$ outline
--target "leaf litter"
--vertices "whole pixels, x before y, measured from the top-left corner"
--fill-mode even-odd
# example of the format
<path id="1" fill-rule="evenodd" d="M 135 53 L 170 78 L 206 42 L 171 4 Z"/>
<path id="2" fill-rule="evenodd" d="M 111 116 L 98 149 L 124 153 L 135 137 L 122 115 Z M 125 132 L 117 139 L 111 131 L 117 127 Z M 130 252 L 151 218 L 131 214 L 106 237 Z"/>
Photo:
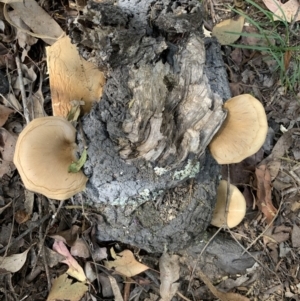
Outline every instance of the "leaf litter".
<path id="1" fill-rule="evenodd" d="M 109 269 L 113 269 L 117 272 L 128 277 L 130 277 L 134 276 L 143 272 L 149 268 L 145 265 L 138 262 L 134 257 L 133 253 L 129 250 L 125 250 L 117 254 L 115 254 L 114 261 L 107 261 L 105 262 L 105 266 Z"/>
<path id="2" fill-rule="evenodd" d="M 47 301 L 66 300 L 75 301 L 79 301 L 88 290 L 88 286 L 79 282 L 73 283 L 72 284 L 72 279 L 68 278 L 68 274 L 63 274 L 57 278 L 53 281 L 52 287 L 47 299 Z"/>
<path id="3" fill-rule="evenodd" d="M 285 216 L 279 215 L 274 224 L 263 235 L 264 246 L 270 255 L 268 265 L 277 264 L 279 273 L 289 271 L 294 277 L 286 293 L 286 297 L 292 298 L 297 292 L 297 265 L 289 256 L 294 248 L 299 248 L 299 227 L 297 223 L 297 215 L 300 209 L 297 200 L 299 196 L 299 172 L 297 168 L 299 164 L 299 136 L 294 127 L 297 123 L 299 104 L 295 98 L 290 101 L 279 93 L 275 96 L 270 92 L 272 102 L 268 103 L 269 97 L 264 96 L 269 92 L 265 88 L 273 88 L 272 81 L 267 82 L 266 78 L 262 78 L 261 66 L 264 62 L 259 53 L 244 50 L 231 54 L 236 66 L 228 64 L 233 73 L 231 79 L 235 79 L 232 91 L 237 94 L 241 91 L 246 92 L 260 93 L 261 99 L 265 102 L 269 117 L 275 119 L 274 128 L 277 143 L 266 161 L 262 162 L 264 156 L 257 156 L 252 163 L 232 167 L 231 175 L 236 174 L 235 182 L 249 195 L 248 202 L 250 207 L 256 202 L 267 203 L 268 213 L 265 217 L 257 211 L 251 211 L 244 224 L 238 227 L 233 235 L 246 246 L 259 235 L 276 211 L 282 197 L 288 201 L 285 207 Z M 92 226 L 88 217 L 78 210 L 63 208 L 55 222 L 48 222 L 36 225 L 50 211 L 55 217 L 59 206 L 49 200 L 39 197 L 38 202 L 36 196 L 23 192 L 20 183 L 11 181 L 13 166 L 2 174 L 2 185 L 5 197 L 0 202 L 1 211 L 0 247 L 4 252 L 9 243 L 14 243 L 2 258 L 23 254 L 26 244 L 32 237 L 28 235 L 24 241 L 22 237 L 18 239 L 20 233 L 29 229 L 35 239 L 39 239 L 36 233 L 49 227 L 45 233 L 58 236 L 45 235 L 41 241 L 44 245 L 47 261 L 43 261 L 40 255 L 42 251 L 35 245 L 26 255 L 31 264 L 21 267 L 23 275 L 28 275 L 33 272 L 44 277 L 36 277 L 35 287 L 42 283 L 43 292 L 47 292 L 47 283 L 45 286 L 45 265 L 53 275 L 62 274 L 51 283 L 52 288 L 48 296 L 48 300 L 63 299 L 79 300 L 85 293 L 88 286 L 68 277 L 68 275 L 60 272 L 67 268 L 60 263 L 65 261 L 72 267 L 77 264 L 81 267 L 85 266 L 83 262 L 88 263 L 88 268 L 79 273 L 79 278 L 89 278 L 98 293 L 110 298 L 121 295 L 125 278 L 117 274 L 117 267 L 111 272 L 101 266 L 105 257 L 111 259 L 107 252 L 107 248 L 99 245 L 88 235 L 84 236 L 88 243 L 88 248 L 81 238 L 87 229 Z M 38 37 L 34 37 L 29 31 L 34 31 L 36 35 L 45 35 L 41 38 L 52 44 L 54 40 L 46 38 L 53 36 L 49 26 L 47 34 L 42 33 L 23 19 L 18 19 L 18 9 L 13 7 L 8 13 L 15 26 L 15 32 L 9 30 L 12 24 L 3 21 L 0 26 L 1 43 L 0 48 L 0 67 L 7 68 L 10 79 L 10 91 L 1 97 L 2 104 L 7 108 L 13 109 L 2 126 L 12 137 L 14 133 L 9 130 L 12 116 L 23 111 L 20 92 L 23 88 L 17 80 L 15 58 L 16 53 L 10 50 L 9 40 L 17 39 L 21 58 L 21 68 L 24 79 L 23 84 L 29 99 L 30 119 L 49 114 L 49 90 L 45 88 L 48 80 L 42 56 L 35 58 L 35 63 L 32 62 L 31 53 L 36 51 Z M 153 270 L 146 269 L 135 277 L 131 274 L 137 261 L 138 255 L 131 252 L 129 264 L 124 268 L 130 271 L 130 280 L 135 284 L 132 293 L 138 292 L 141 300 L 163 298 L 170 299 L 174 292 L 179 296 L 183 291 L 183 281 L 171 267 L 161 268 L 160 275 L 154 270 L 159 266 L 145 263 L 144 267 L 152 266 Z M 205 274 L 192 284 L 197 288 L 203 288 L 203 282 L 221 300 L 249 300 L 239 294 L 232 295 L 219 291 L 221 286 L 227 284 L 227 289 L 243 293 L 253 284 L 250 279 L 265 279 L 260 268 L 254 269 L 245 276 L 231 276 L 217 286 L 205 278 Z M 47 247 L 53 247 L 53 239 L 61 235 L 61 231 L 67 231 L 75 225 L 80 229 L 73 238 L 61 238 L 59 249 L 64 249 L 63 256 Z M 281 294 L 282 287 L 277 284 L 275 280 L 270 280 L 268 288 L 258 287 L 265 300 L 273 294 Z M 242 43 L 255 46 L 264 43 L 263 39 L 258 40 L 242 37 Z M 282 123 L 288 130 L 287 134 L 279 133 L 276 124 Z M 14 282 L 15 290 L 22 295 L 22 283 Z M 265 162 L 263 173 L 257 176 L 254 171 Z M 36 296 L 35 288 L 31 285 L 27 293 Z M 142 260 L 151 258 L 153 263 L 154 256 L 141 256 Z M 293 57 L 286 56 L 286 67 Z M 21 192 L 13 204 L 16 190 Z M 19 225 L 11 224 L 14 216 L 15 221 L 21 221 Z M 30 205 L 25 207 L 23 203 L 25 197 Z M 176 255 L 168 255 L 176 263 Z M 260 244 L 254 244 L 254 249 L 260 249 Z M 161 289 L 156 283 L 159 279 L 162 284 Z M 37 212 L 36 206 L 41 206 L 41 211 Z M 225 27 L 223 33 L 232 30 Z M 42 16 L 49 15 L 44 9 Z M 92 292 L 89 299 L 95 300 Z M 203 295 L 198 295 L 199 299 L 204 299 Z M 236 31 L 235 38 L 239 37 L 238 31 Z M 9 147 L 6 148 L 5 153 L 9 153 Z M 179 275 L 184 275 L 181 268 Z M 122 250 L 127 252 L 126 245 Z M 100 282 L 103 288 L 97 287 Z M 27 15 L 33 14 L 33 9 Z M 77 291 L 76 286 L 82 286 Z M 118 249 L 118 254 L 123 253 Z M 255 178 L 259 180 L 257 185 Z M 97 265 L 97 261 L 102 263 Z"/>

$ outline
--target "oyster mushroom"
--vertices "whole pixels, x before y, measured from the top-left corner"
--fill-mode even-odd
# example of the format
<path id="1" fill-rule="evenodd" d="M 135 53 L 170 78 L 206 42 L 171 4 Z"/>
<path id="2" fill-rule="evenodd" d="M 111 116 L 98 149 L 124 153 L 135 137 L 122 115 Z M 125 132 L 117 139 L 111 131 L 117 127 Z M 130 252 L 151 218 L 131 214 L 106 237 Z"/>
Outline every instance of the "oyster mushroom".
<path id="1" fill-rule="evenodd" d="M 35 119 L 28 124 L 21 133 L 17 140 L 14 157 L 14 163 L 18 170 L 24 184 L 27 189 L 53 199 L 62 200 L 66 199 L 85 189 L 87 179 L 83 172 L 73 173 L 68 172 L 69 165 L 76 160 L 75 152 L 76 150 L 75 137 L 76 129 L 67 121 L 61 117 L 43 117 Z"/>
<path id="2" fill-rule="evenodd" d="M 246 203 L 245 199 L 243 195 L 237 187 L 231 184 L 224 180 L 221 180 L 217 190 L 217 200 L 212 219 L 211 224 L 217 227 L 222 227 L 226 223 L 229 228 L 232 228 L 238 225 L 243 219 L 246 213 Z M 228 205 L 227 222 L 226 219 L 226 209 L 227 187 L 228 183 L 230 185 L 229 190 Z"/>
<path id="3" fill-rule="evenodd" d="M 219 164 L 227 164 L 238 163 L 257 152 L 262 147 L 267 135 L 268 127 L 267 118 L 262 104 L 255 98 L 249 94 L 243 94 L 230 99 L 224 103 L 224 107 L 227 111 L 227 117 L 219 130 L 210 143 L 209 148 L 212 155 Z"/>

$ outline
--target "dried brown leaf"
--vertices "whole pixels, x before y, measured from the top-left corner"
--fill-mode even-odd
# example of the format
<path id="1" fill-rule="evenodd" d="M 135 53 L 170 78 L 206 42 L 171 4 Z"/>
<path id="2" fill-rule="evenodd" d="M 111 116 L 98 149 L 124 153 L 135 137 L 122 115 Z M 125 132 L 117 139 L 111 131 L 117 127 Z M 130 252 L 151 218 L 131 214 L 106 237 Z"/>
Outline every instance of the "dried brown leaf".
<path id="1" fill-rule="evenodd" d="M 279 1 L 275 0 L 263 0 L 264 3 L 269 10 L 274 13 L 274 12 L 278 10 L 278 8 L 283 4 Z"/>
<path id="2" fill-rule="evenodd" d="M 149 268 L 146 265 L 139 263 L 134 257 L 133 253 L 129 250 L 124 250 L 116 255 L 116 259 L 113 261 L 107 261 L 105 262 L 105 266 L 110 269 L 114 269 L 119 273 L 128 277 L 131 277 L 143 272 Z"/>
<path id="3" fill-rule="evenodd" d="M 0 179 L 4 174 L 10 175 L 16 169 L 15 166 L 12 161 L 12 158 L 14 151 L 16 140 L 17 138 L 9 132 L 4 129 L 0 128 L 0 152 L 3 157 L 7 160 L 5 160 L 1 158 L 0 161 Z"/>
<path id="4" fill-rule="evenodd" d="M 80 231 L 80 227 L 76 225 L 74 225 L 69 229 L 64 231 L 60 231 L 52 235 L 49 236 L 52 237 L 52 238 L 65 243 L 70 247 L 74 244 L 78 237 Z"/>
<path id="5" fill-rule="evenodd" d="M 84 271 L 86 276 L 89 282 L 92 283 L 96 278 L 97 280 L 97 275 L 94 268 L 94 263 L 92 263 L 88 261 L 85 262 Z"/>
<path id="6" fill-rule="evenodd" d="M 107 250 L 105 247 L 99 248 L 101 247 L 95 246 L 94 247 L 92 253 L 92 257 L 96 262 L 99 261 L 100 261 L 108 257 Z"/>
<path id="7" fill-rule="evenodd" d="M 288 240 L 290 236 L 290 234 L 291 233 L 282 231 L 275 233 L 273 228 L 269 228 L 264 234 L 264 243 L 266 244 L 270 242 L 278 244 L 282 242 L 284 242 Z"/>
<path id="8" fill-rule="evenodd" d="M 69 267 L 67 274 L 68 274 L 73 277 L 82 282 L 86 282 L 86 277 L 84 272 L 82 268 L 78 263 L 71 255 L 64 243 L 60 241 L 55 240 L 54 244 L 53 245 L 53 250 L 54 250 L 60 254 L 65 256 L 65 260 L 61 262 L 64 263 L 68 265 Z"/>
<path id="9" fill-rule="evenodd" d="M 5 106 L 13 108 L 15 110 L 20 112 L 22 109 L 22 107 L 17 99 L 14 94 L 10 93 L 8 93 L 5 98 L 2 94 L 2 100 Z"/>
<path id="10" fill-rule="evenodd" d="M 295 224 L 294 224 L 291 237 L 292 240 L 292 244 L 293 248 L 297 248 L 300 247 L 300 228 Z"/>
<path id="11" fill-rule="evenodd" d="M 235 48 L 230 54 L 231 57 L 235 64 L 238 66 L 241 64 L 243 59 L 242 50 L 241 48 Z"/>
<path id="12" fill-rule="evenodd" d="M 294 18 L 299 7 L 299 3 L 298 0 L 290 0 L 284 3 L 279 2 L 281 1 L 273 0 L 263 0 L 264 3 L 269 10 L 274 13 L 274 21 L 279 20 L 290 22 L 293 21 Z M 295 20 L 296 22 L 300 20 L 300 16 L 299 13 L 297 17 Z"/>
<path id="13" fill-rule="evenodd" d="M 64 32 L 56 21 L 43 9 L 39 5 L 35 0 L 26 0 L 26 3 L 22 0 L 1 0 L 1 2 L 5 2 L 11 6 L 17 14 L 32 31 L 24 30 L 12 22 L 7 15 L 7 7 L 4 8 L 4 14 L 7 18 L 7 21 L 13 25 L 20 30 L 22 30 L 26 33 L 31 35 L 42 39 L 47 43 L 51 45 L 59 38 L 63 36 Z"/>
<path id="14" fill-rule="evenodd" d="M 273 206 L 272 202 L 271 187 L 271 178 L 269 170 L 268 170 L 266 165 L 259 165 L 261 166 L 257 167 L 255 173 L 257 181 L 257 205 L 259 209 L 265 215 L 268 225 L 272 221 L 277 212 L 277 209 Z"/>
<path id="15" fill-rule="evenodd" d="M 12 110 L 12 109 L 0 104 L 0 126 L 3 126 L 6 122 L 10 114 L 14 112 L 14 110 Z"/>
<path id="16" fill-rule="evenodd" d="M 238 82 L 236 83 L 229 83 L 230 89 L 232 96 L 232 97 L 240 95 L 244 93 L 244 89 L 242 84 Z"/>
<path id="17" fill-rule="evenodd" d="M 71 255 L 80 257 L 85 258 L 86 258 L 90 257 L 90 253 L 86 243 L 82 238 L 78 238 L 74 243 L 71 248 L 70 253 L 71 251 Z"/>
<path id="18" fill-rule="evenodd" d="M 10 13 L 9 11 L 10 20 L 11 18 L 12 22 L 18 26 L 18 28 L 16 28 L 17 33 L 16 34 L 16 38 L 20 47 L 22 48 L 26 48 L 27 44 L 29 46 L 31 46 L 37 43 L 38 39 L 35 38 L 31 35 L 27 33 L 28 31 L 29 33 L 30 29 L 22 20 L 19 15 L 17 11 L 11 11 Z M 29 49 L 31 48 L 29 47 L 28 47 Z"/>
<path id="19" fill-rule="evenodd" d="M 178 289 L 179 285 L 180 284 L 176 282 L 179 278 L 179 274 L 180 268 L 179 263 L 179 259 L 177 255 L 171 255 L 171 257 L 168 253 L 164 252 L 159 261 L 160 277 L 161 283 L 160 288 L 160 292 L 161 300 L 164 301 L 170 301 L 176 293 Z"/>
<path id="20" fill-rule="evenodd" d="M 280 6 L 274 13 L 274 21 L 279 20 L 290 22 L 292 22 L 299 7 L 299 3 L 298 0 L 289 0 L 289 1 L 282 4 Z M 300 16 L 299 13 L 295 20 L 295 22 L 299 21 L 300 20 Z"/>
<path id="21" fill-rule="evenodd" d="M 5 257 L 0 257 L 0 274 L 5 274 L 8 272 L 14 273 L 20 270 L 23 266 L 26 260 L 28 251 L 31 249 L 29 247 L 27 250 L 22 253 L 9 256 Z"/>
<path id="22" fill-rule="evenodd" d="M 43 117 L 47 116 L 47 115 L 44 110 L 43 103 L 44 105 L 44 98 L 41 89 L 37 90 L 32 96 L 33 114 L 35 119 L 36 118 Z"/>
<path id="23" fill-rule="evenodd" d="M 244 22 L 244 17 L 239 15 L 238 19 L 228 19 L 221 22 L 214 26 L 214 27 L 212 31 L 212 35 L 216 37 L 221 45 L 228 45 L 233 43 L 239 38 L 243 28 Z"/>
<path id="24" fill-rule="evenodd" d="M 13 160 L 14 153 L 16 142 L 16 137 L 15 137 L 5 129 L 4 128 L 0 128 L 0 150 L 1 156 L 4 161 L 12 162 Z"/>
<path id="25" fill-rule="evenodd" d="M 284 55 L 284 69 L 286 72 L 289 67 L 291 59 L 293 52 L 291 50 L 287 50 Z"/>
<path id="26" fill-rule="evenodd" d="M 15 167 L 13 163 L 14 162 L 7 161 L 0 159 L 0 178 L 4 176 L 6 174 L 10 175 L 16 168 Z"/>
<path id="27" fill-rule="evenodd" d="M 12 225 L 11 223 L 6 225 L 4 224 L 2 224 L 0 228 L 0 244 L 3 245 L 7 245 L 10 239 L 10 234 L 12 230 Z"/>
<path id="28" fill-rule="evenodd" d="M 272 180 L 274 180 L 277 176 L 280 169 L 281 163 L 281 156 L 282 158 L 291 146 L 293 142 L 293 136 L 292 138 L 293 133 L 298 129 L 290 129 L 281 136 L 273 148 L 272 153 L 260 163 L 263 165 L 267 165 L 267 167 L 270 173 L 271 179 Z"/>
<path id="29" fill-rule="evenodd" d="M 45 252 L 47 260 L 47 262 L 48 266 L 52 268 L 53 267 L 64 260 L 66 258 L 63 255 L 58 253 L 47 247 L 43 247 L 45 248 Z"/>
<path id="30" fill-rule="evenodd" d="M 47 301 L 67 300 L 72 301 L 78 301 L 81 299 L 85 292 L 87 292 L 88 288 L 87 286 L 79 282 L 73 283 L 72 285 L 72 279 L 68 278 L 67 274 L 62 274 L 62 275 L 54 280 L 52 285 L 51 290 L 47 299 Z"/>
<path id="31" fill-rule="evenodd" d="M 199 269 L 198 270 L 198 275 L 199 275 L 201 279 L 209 289 L 214 296 L 218 298 L 222 301 L 250 301 L 250 299 L 239 294 L 233 293 L 223 293 L 216 289 L 208 277 Z"/>
<path id="32" fill-rule="evenodd" d="M 120 289 L 115 278 L 111 276 L 108 276 L 111 286 L 115 299 L 115 301 L 123 301 L 122 295 L 120 291 Z"/>
<path id="33" fill-rule="evenodd" d="M 97 278 L 102 288 L 102 294 L 104 298 L 109 298 L 113 296 L 113 293 L 110 280 L 108 279 L 108 275 L 104 274 L 105 273 L 100 273 Z"/>
<path id="34" fill-rule="evenodd" d="M 24 193 L 25 198 L 24 205 L 25 209 L 28 214 L 31 215 L 33 213 L 34 199 L 34 193 L 26 189 L 25 188 Z"/>
<path id="35" fill-rule="evenodd" d="M 30 217 L 30 214 L 29 214 L 23 210 L 20 210 L 16 211 L 15 215 L 15 219 L 18 224 L 20 224 L 24 223 L 28 221 Z"/>

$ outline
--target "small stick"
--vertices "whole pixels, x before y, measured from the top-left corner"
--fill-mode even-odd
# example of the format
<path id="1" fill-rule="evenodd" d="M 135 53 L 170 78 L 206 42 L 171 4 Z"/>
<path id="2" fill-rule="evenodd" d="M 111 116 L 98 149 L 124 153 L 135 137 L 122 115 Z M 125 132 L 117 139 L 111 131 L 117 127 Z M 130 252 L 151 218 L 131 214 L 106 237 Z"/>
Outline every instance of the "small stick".
<path id="1" fill-rule="evenodd" d="M 196 261 L 193 268 L 192 272 L 190 276 L 189 282 L 187 290 L 188 293 L 190 289 L 191 282 L 194 276 L 196 268 L 202 255 L 207 248 L 217 235 L 223 228 L 221 226 L 206 243 L 205 245 L 197 257 Z"/>
<path id="2" fill-rule="evenodd" d="M 47 234 L 46 232 L 43 236 L 43 227 L 42 229 L 43 224 L 41 224 L 39 228 L 39 241 L 40 239 L 39 246 L 39 253 L 41 253 L 45 270 L 45 272 L 47 280 L 47 284 L 48 292 L 50 292 L 51 288 L 51 279 L 49 270 L 48 263 L 46 256 L 44 245 L 44 241 Z M 42 216 L 42 208 L 41 201 L 38 201 L 38 208 L 40 216 Z"/>
<path id="3" fill-rule="evenodd" d="M 27 99 L 24 85 L 23 80 L 23 75 L 22 73 L 20 60 L 17 54 L 15 59 L 17 67 L 18 75 L 18 76 L 20 87 L 22 99 L 22 102 L 24 114 L 25 119 L 27 124 L 30 122 L 30 118 L 29 111 L 27 105 Z"/>
<path id="4" fill-rule="evenodd" d="M 279 277 L 277 273 L 266 266 L 259 260 L 246 249 L 244 247 L 237 239 L 231 230 L 228 227 L 227 231 L 228 230 L 231 236 L 236 242 L 244 251 L 241 256 L 245 253 L 246 253 L 256 261 L 260 266 L 276 276 L 281 285 L 282 286 L 283 286 L 282 282 Z"/>
<path id="5" fill-rule="evenodd" d="M 19 299 L 17 295 L 16 294 L 16 293 L 12 284 L 11 277 L 12 279 L 12 274 L 10 273 L 6 275 L 6 277 L 11 294 L 12 293 L 14 300 L 18 301 L 17 300 Z"/>
<path id="6" fill-rule="evenodd" d="M 248 248 L 244 248 L 244 250 L 242 254 L 243 255 L 244 255 L 246 251 L 248 254 L 248 250 L 260 239 L 273 224 L 273 223 L 277 217 L 281 209 L 282 204 L 283 202 L 281 201 L 278 209 L 275 215 L 272 220 L 266 227 L 263 232 L 260 233 L 259 236 L 254 239 L 255 240 L 251 242 L 249 246 L 246 247 Z"/>
<path id="7" fill-rule="evenodd" d="M 15 243 L 19 241 L 25 236 L 29 233 L 34 229 L 38 227 L 39 227 L 39 225 L 45 222 L 45 221 L 52 215 L 48 214 L 46 215 L 34 225 L 29 228 L 20 235 L 12 242 L 11 242 L 5 247 L 1 249 L 0 250 L 0 254 L 4 253 L 5 251 Z"/>
<path id="8" fill-rule="evenodd" d="M 12 224 L 9 238 L 8 243 L 6 247 L 2 248 L 3 251 L 4 249 L 4 254 L 3 259 L 1 262 L 0 260 L 0 265 L 1 265 L 5 257 L 7 256 L 7 254 L 9 247 L 12 243 L 11 243 L 13 232 L 13 228 L 15 227 L 13 227 L 15 220 L 15 204 L 13 200 L 12 207 L 13 212 L 12 219 Z M 2 253 L 1 251 L 0 254 Z"/>
<path id="9" fill-rule="evenodd" d="M 187 301 L 191 301 L 191 300 L 184 296 L 184 295 L 177 291 L 176 294 L 183 299 Z"/>

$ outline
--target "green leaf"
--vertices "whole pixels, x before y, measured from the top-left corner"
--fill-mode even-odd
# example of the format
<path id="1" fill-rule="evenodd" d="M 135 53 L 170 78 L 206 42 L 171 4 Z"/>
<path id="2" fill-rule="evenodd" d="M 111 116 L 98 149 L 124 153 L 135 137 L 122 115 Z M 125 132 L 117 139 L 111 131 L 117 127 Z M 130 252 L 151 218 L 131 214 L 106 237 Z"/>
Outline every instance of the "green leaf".
<path id="1" fill-rule="evenodd" d="M 85 148 L 79 160 L 70 164 L 68 168 L 68 172 L 75 173 L 79 172 L 82 167 L 85 163 L 87 159 L 87 152 Z"/>
<path id="2" fill-rule="evenodd" d="M 85 105 L 83 101 L 81 101 L 74 100 L 70 102 L 71 104 L 71 108 L 69 112 L 68 111 L 67 119 L 69 122 L 76 121 L 77 121 L 81 111 L 81 106 Z"/>

